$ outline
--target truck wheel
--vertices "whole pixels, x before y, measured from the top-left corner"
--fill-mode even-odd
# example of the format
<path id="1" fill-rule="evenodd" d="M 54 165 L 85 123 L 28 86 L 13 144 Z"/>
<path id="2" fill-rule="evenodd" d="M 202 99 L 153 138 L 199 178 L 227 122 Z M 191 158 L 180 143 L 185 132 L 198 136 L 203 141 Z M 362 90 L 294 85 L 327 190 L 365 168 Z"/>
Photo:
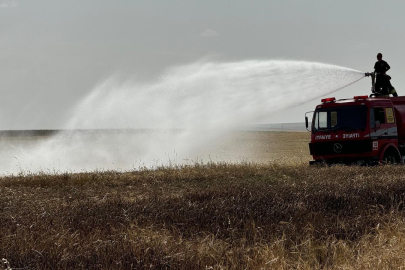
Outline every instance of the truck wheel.
<path id="1" fill-rule="evenodd" d="M 397 154 L 392 149 L 388 149 L 384 154 L 382 161 L 383 164 L 399 164 L 400 162 L 400 160 Z"/>

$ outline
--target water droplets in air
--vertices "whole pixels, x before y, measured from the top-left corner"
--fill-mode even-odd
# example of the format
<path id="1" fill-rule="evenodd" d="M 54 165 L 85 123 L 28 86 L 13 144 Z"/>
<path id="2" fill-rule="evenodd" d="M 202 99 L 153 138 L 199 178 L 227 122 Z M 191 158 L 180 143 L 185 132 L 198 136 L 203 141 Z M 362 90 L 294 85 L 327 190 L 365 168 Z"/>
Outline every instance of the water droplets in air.
<path id="1" fill-rule="evenodd" d="M 116 169 L 127 170 L 139 167 L 197 160 L 199 156 L 214 145 L 224 137 L 228 130 L 250 124 L 282 109 L 300 104 L 338 90 L 364 77 L 364 73 L 350 69 L 326 64 L 290 61 L 243 61 L 230 63 L 210 62 L 200 62 L 168 69 L 158 80 L 147 83 L 140 83 L 130 80 L 122 82 L 113 77 L 101 83 L 74 108 L 71 120 L 66 125 L 66 129 L 110 129 L 104 132 L 65 132 L 43 141 L 15 146 L 3 141 L 0 156 L 0 173 L 13 173 L 19 170 L 32 172 L 43 171 L 49 172 L 78 171 L 100 169 Z M 111 129 L 128 129 L 125 131 L 111 131 Z"/>

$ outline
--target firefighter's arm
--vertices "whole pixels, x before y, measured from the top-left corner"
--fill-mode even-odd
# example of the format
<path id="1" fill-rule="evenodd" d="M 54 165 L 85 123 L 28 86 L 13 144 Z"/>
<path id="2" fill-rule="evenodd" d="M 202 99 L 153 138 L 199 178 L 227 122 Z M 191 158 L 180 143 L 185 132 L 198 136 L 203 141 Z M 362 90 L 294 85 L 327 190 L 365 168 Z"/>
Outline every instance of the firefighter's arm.
<path id="1" fill-rule="evenodd" d="M 386 65 L 386 71 L 385 71 L 386 73 L 389 69 L 390 71 L 390 67 L 388 63 Z"/>

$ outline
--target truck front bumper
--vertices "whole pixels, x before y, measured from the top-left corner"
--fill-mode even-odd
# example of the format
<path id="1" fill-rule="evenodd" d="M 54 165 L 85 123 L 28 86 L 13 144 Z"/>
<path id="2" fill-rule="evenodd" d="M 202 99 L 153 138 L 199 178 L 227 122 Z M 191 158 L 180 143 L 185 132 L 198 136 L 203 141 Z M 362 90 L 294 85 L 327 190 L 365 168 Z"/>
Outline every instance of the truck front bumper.
<path id="1" fill-rule="evenodd" d="M 318 159 L 311 161 L 309 161 L 309 165 L 328 165 L 339 164 L 350 165 L 371 166 L 378 165 L 379 163 L 379 157 L 355 157 L 357 158 L 351 157 L 342 157 L 336 158 L 338 157 L 332 157 L 334 158 L 322 159 Z"/>

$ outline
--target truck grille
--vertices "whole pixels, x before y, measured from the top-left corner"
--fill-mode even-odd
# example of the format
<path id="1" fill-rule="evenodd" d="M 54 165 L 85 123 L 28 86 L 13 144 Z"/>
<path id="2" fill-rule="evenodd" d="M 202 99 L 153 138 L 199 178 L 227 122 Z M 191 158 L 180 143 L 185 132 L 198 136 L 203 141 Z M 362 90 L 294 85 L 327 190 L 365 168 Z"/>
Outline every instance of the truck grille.
<path id="1" fill-rule="evenodd" d="M 311 146 L 312 154 L 317 156 L 328 155 L 333 155 L 352 154 L 363 153 L 372 151 L 372 140 L 363 140 L 359 141 L 355 140 L 353 141 L 340 141 L 324 142 L 320 142 L 312 143 Z"/>

